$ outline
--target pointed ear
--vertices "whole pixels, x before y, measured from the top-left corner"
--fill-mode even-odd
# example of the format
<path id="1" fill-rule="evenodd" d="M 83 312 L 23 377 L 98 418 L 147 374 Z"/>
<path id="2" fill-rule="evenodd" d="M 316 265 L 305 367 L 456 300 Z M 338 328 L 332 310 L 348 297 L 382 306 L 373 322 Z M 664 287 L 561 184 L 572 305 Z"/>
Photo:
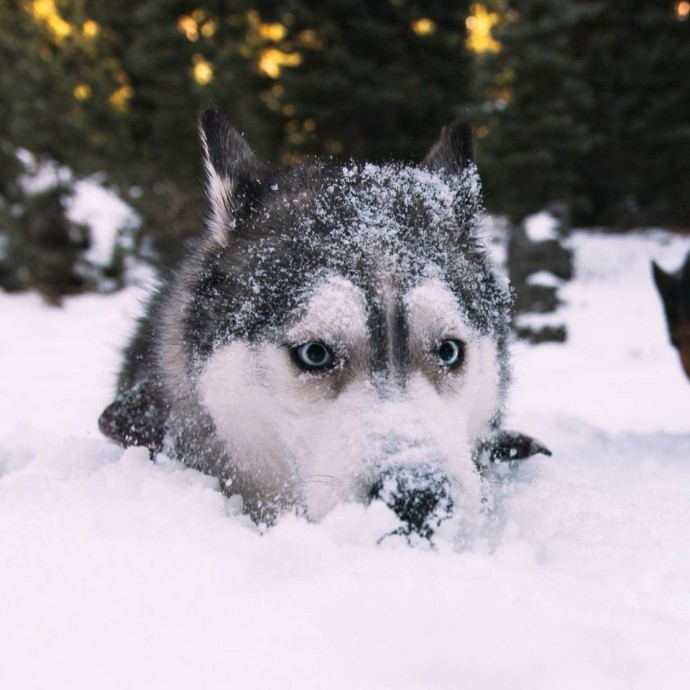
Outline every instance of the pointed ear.
<path id="1" fill-rule="evenodd" d="M 228 229 L 233 223 L 233 214 L 250 198 L 252 189 L 256 190 L 257 186 L 266 169 L 243 138 L 229 123 L 223 114 L 212 105 L 205 109 L 200 118 L 199 127 L 207 179 L 207 194 L 211 207 L 211 229 L 217 240 L 223 242 Z"/>
<path id="2" fill-rule="evenodd" d="M 440 138 L 433 145 L 419 166 L 432 170 L 445 172 L 451 174 L 458 174 L 473 162 L 472 126 L 464 120 L 457 120 L 443 128 Z"/>
<path id="3" fill-rule="evenodd" d="M 679 295 L 680 279 L 674 275 L 666 272 L 652 260 L 652 270 L 653 276 L 657 289 L 665 304 L 671 301 L 676 301 Z"/>

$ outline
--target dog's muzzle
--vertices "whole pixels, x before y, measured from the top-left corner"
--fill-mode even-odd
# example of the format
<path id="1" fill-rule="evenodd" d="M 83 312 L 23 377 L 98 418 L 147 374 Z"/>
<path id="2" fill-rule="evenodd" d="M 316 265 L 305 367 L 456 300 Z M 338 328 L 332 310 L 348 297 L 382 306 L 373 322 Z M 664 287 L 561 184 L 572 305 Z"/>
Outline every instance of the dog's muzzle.
<path id="1" fill-rule="evenodd" d="M 448 477 L 432 464 L 416 464 L 410 465 L 390 466 L 381 473 L 370 489 L 370 498 L 381 500 L 396 513 L 403 523 L 403 527 L 397 532 L 407 535 L 416 534 L 429 540 L 441 522 L 452 516 L 453 504 Z"/>

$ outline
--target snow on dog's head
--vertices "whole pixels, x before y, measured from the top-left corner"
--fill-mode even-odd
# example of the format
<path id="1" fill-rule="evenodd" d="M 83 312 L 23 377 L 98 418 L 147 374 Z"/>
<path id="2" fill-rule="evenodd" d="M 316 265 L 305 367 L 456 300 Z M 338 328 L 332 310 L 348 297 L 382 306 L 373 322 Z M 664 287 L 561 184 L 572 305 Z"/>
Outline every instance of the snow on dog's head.
<path id="1" fill-rule="evenodd" d="M 290 170 L 272 171 L 259 162 L 243 140 L 218 113 L 209 110 L 202 120 L 212 213 L 208 240 L 188 265 L 165 314 L 168 333 L 183 334 L 184 339 L 167 337 L 162 359 L 179 419 L 189 416 L 190 399 L 198 401 L 226 455 L 224 473 L 236 478 L 251 511 L 260 514 L 269 502 L 280 508 L 294 506 L 317 519 L 340 501 L 382 498 L 416 531 L 423 532 L 458 505 L 479 495 L 473 456 L 478 443 L 497 424 L 507 379 L 506 342 L 508 291 L 494 273 L 476 232 L 480 192 L 467 125 L 460 123 L 447 127 L 420 167 L 314 162 Z M 180 362 L 185 361 L 186 381 L 180 381 Z"/>

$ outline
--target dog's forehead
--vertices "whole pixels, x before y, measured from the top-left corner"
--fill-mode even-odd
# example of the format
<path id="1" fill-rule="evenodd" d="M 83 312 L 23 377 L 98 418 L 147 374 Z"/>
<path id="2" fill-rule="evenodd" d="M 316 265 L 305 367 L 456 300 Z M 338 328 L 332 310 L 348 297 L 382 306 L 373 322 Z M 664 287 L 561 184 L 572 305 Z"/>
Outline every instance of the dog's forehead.
<path id="1" fill-rule="evenodd" d="M 379 274 L 366 291 L 341 275 L 329 275 L 312 285 L 287 332 L 288 337 L 294 340 L 307 339 L 311 337 L 336 337 L 340 334 L 365 335 L 373 309 L 382 312 L 403 310 L 411 332 L 453 332 L 457 335 L 464 335 L 467 325 L 462 307 L 451 287 L 443 279 L 423 277 L 411 286 L 388 279 L 387 267 L 384 263 Z"/>
<path id="2" fill-rule="evenodd" d="M 303 308 L 308 295 L 329 276 L 340 275 L 366 294 L 374 293 L 383 273 L 400 291 L 431 277 L 446 282 L 474 326 L 481 331 L 495 330 L 507 303 L 505 289 L 497 285 L 475 229 L 478 205 L 478 182 L 472 168 L 455 177 L 399 165 L 335 165 L 313 164 L 280 174 L 267 182 L 262 198 L 247 217 L 239 217 L 226 243 L 209 256 L 196 289 L 189 337 L 202 358 L 231 337 L 259 339 L 281 334 Z M 202 340 L 197 334 L 205 330 L 212 334 Z"/>
<path id="3" fill-rule="evenodd" d="M 458 209 L 463 206 L 475 208 L 477 204 L 476 189 L 470 172 L 465 178 L 445 178 L 426 170 L 398 165 L 348 165 L 325 168 L 309 185 L 303 184 L 300 173 L 296 173 L 298 184 L 281 200 L 294 208 L 293 222 L 296 230 L 303 238 L 319 245 L 325 238 L 332 249 L 342 254 L 371 253 L 383 247 L 400 254 L 412 247 L 417 255 L 421 251 L 437 252 L 439 239 L 451 232 L 457 237 L 469 229 L 460 227 Z"/>
<path id="4" fill-rule="evenodd" d="M 291 275 L 304 281 L 317 269 L 341 273 L 361 284 L 368 282 L 372 272 L 378 271 L 381 263 L 387 260 L 402 275 L 409 279 L 429 270 L 443 273 L 448 267 L 457 272 L 463 266 L 483 261 L 475 231 L 479 205 L 479 184 L 474 167 L 459 176 L 443 176 L 431 171 L 402 165 L 352 164 L 304 167 L 290 171 L 271 185 L 248 229 L 247 238 L 259 237 L 261 242 L 252 247 L 252 255 L 259 267 L 282 266 L 288 256 L 294 268 Z"/>

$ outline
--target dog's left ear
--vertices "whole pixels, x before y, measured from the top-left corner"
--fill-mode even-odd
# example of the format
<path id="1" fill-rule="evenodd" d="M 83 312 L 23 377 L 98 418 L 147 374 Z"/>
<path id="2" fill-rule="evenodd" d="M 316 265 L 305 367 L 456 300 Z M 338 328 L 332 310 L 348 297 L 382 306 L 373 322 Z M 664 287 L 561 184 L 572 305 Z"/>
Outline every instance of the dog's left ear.
<path id="1" fill-rule="evenodd" d="M 461 119 L 444 126 L 440 137 L 431 148 L 419 166 L 451 174 L 458 174 L 473 162 L 472 126 L 466 121 Z"/>
<path id="2" fill-rule="evenodd" d="M 680 281 L 679 277 L 665 271 L 654 261 L 651 262 L 652 269 L 652 273 L 655 284 L 660 295 L 665 303 L 676 299 L 679 292 L 680 285 Z"/>
<path id="3" fill-rule="evenodd" d="M 211 224 L 212 231 L 217 240 L 223 243 L 228 229 L 232 226 L 234 215 L 257 195 L 261 180 L 267 169 L 242 137 L 230 124 L 224 115 L 213 106 L 208 106 L 200 116 L 199 127 L 207 178 L 207 193 L 212 211 Z"/>

